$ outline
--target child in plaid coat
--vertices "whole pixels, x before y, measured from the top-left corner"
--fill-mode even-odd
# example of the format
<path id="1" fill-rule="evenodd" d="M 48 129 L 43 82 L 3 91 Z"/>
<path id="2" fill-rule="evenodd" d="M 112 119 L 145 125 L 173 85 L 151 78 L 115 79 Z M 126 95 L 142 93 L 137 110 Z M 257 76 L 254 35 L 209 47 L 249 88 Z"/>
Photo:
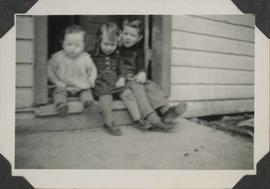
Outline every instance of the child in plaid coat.
<path id="1" fill-rule="evenodd" d="M 95 96 L 98 97 L 101 108 L 105 119 L 105 123 L 103 126 L 106 132 L 113 135 L 121 135 L 121 130 L 115 126 L 112 114 L 112 110 L 113 96 L 115 95 L 119 97 L 124 103 L 134 121 L 136 126 L 143 128 L 148 127 L 147 122 L 142 119 L 138 107 L 136 100 L 131 90 L 123 86 L 118 88 L 114 85 L 117 83 L 120 73 L 119 67 L 121 63 L 121 59 L 119 55 L 118 49 L 119 30 L 116 24 L 112 23 L 108 23 L 101 26 L 97 33 L 97 39 L 98 39 L 95 52 L 91 54 L 97 68 L 97 72 L 98 72 L 93 91 Z"/>

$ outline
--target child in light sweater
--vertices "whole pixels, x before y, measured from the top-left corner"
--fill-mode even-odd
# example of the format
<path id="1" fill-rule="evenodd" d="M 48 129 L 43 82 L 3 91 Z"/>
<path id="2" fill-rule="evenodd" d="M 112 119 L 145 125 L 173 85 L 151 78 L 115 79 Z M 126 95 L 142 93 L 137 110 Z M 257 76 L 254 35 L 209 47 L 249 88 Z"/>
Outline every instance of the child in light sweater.
<path id="1" fill-rule="evenodd" d="M 76 25 L 73 25 L 66 28 L 64 34 L 64 38 L 62 44 L 62 50 L 59 51 L 53 54 L 49 60 L 48 65 L 48 78 L 56 87 L 53 97 L 54 102 L 56 106 L 58 112 L 62 117 L 66 115 L 68 111 L 67 99 L 68 95 L 80 95 L 80 100 L 83 104 L 86 109 L 91 106 L 93 102 L 93 98 L 91 88 L 95 86 L 95 80 L 97 76 L 97 71 L 95 65 L 92 60 L 88 53 L 84 51 L 87 41 L 86 33 L 81 27 Z"/>

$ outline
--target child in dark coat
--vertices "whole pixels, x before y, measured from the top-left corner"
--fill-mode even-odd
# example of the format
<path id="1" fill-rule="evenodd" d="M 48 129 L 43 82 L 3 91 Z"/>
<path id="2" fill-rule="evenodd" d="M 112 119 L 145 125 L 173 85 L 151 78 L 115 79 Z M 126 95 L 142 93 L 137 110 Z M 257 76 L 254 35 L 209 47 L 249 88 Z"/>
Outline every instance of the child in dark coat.
<path id="1" fill-rule="evenodd" d="M 95 82 L 95 86 L 93 90 L 94 95 L 98 97 L 99 101 L 105 120 L 104 128 L 107 133 L 114 135 L 121 135 L 121 130 L 115 126 L 112 114 L 113 95 L 116 95 L 123 101 L 135 123 L 135 125 L 142 128 L 147 127 L 147 122 L 142 119 L 138 107 L 136 100 L 131 90 L 123 86 L 116 88 L 115 84 L 118 80 L 120 74 L 119 72 L 119 68 L 121 60 L 117 49 L 118 45 L 119 34 L 119 30 L 116 24 L 112 23 L 108 23 L 101 26 L 97 33 L 97 37 L 98 39 L 95 52 L 92 55 L 92 57 L 96 66 L 98 74 Z"/>
<path id="2" fill-rule="evenodd" d="M 141 20 L 132 20 L 134 21 L 125 20 L 122 25 L 121 42 L 122 46 L 119 50 L 120 54 L 123 59 L 123 63 L 121 66 L 121 77 L 116 84 L 118 87 L 123 86 L 129 86 L 136 98 L 141 112 L 144 118 L 149 121 L 152 125 L 151 130 L 156 130 L 167 131 L 173 127 L 172 123 L 174 119 L 184 113 L 187 107 L 186 103 L 181 103 L 176 106 L 170 107 L 168 102 L 163 93 L 160 89 L 153 81 L 147 80 L 145 66 L 144 58 L 143 37 L 143 28 Z"/>

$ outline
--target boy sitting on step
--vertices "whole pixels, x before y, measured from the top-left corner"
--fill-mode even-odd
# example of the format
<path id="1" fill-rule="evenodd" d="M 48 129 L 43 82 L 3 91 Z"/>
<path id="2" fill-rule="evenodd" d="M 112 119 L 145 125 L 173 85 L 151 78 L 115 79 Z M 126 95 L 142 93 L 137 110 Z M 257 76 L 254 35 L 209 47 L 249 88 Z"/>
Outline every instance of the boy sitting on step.
<path id="1" fill-rule="evenodd" d="M 178 105 L 170 107 L 168 102 L 164 94 L 158 86 L 153 82 L 147 79 L 144 59 L 143 36 L 143 23 L 139 20 L 125 20 L 122 24 L 122 31 L 120 40 L 121 46 L 119 50 L 122 58 L 122 64 L 120 68 L 121 72 L 121 76 L 116 85 L 118 87 L 126 85 L 131 89 L 133 93 L 137 100 L 139 107 L 144 119 L 148 120 L 153 126 L 148 130 L 154 130 L 165 131 L 169 130 L 173 127 L 172 123 L 174 119 L 183 114 L 187 108 L 187 105 L 184 103 L 179 103 Z"/>

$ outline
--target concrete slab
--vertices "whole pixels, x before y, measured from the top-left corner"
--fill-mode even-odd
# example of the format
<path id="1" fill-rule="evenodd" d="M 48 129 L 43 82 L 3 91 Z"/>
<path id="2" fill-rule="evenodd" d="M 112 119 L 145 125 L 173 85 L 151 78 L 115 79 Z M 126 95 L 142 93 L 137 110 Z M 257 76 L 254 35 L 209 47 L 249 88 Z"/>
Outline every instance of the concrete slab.
<path id="1" fill-rule="evenodd" d="M 120 126 L 123 136 L 111 136 L 104 132 L 99 126 L 81 130 L 70 130 L 58 132 L 38 132 L 32 133 L 20 132 L 16 134 L 16 160 L 15 167 L 18 169 L 220 169 L 253 169 L 253 144 L 252 140 L 241 136 L 233 136 L 222 131 L 213 130 L 184 119 L 177 119 L 176 126 L 170 133 L 152 132 L 143 132 L 131 126 Z"/>

